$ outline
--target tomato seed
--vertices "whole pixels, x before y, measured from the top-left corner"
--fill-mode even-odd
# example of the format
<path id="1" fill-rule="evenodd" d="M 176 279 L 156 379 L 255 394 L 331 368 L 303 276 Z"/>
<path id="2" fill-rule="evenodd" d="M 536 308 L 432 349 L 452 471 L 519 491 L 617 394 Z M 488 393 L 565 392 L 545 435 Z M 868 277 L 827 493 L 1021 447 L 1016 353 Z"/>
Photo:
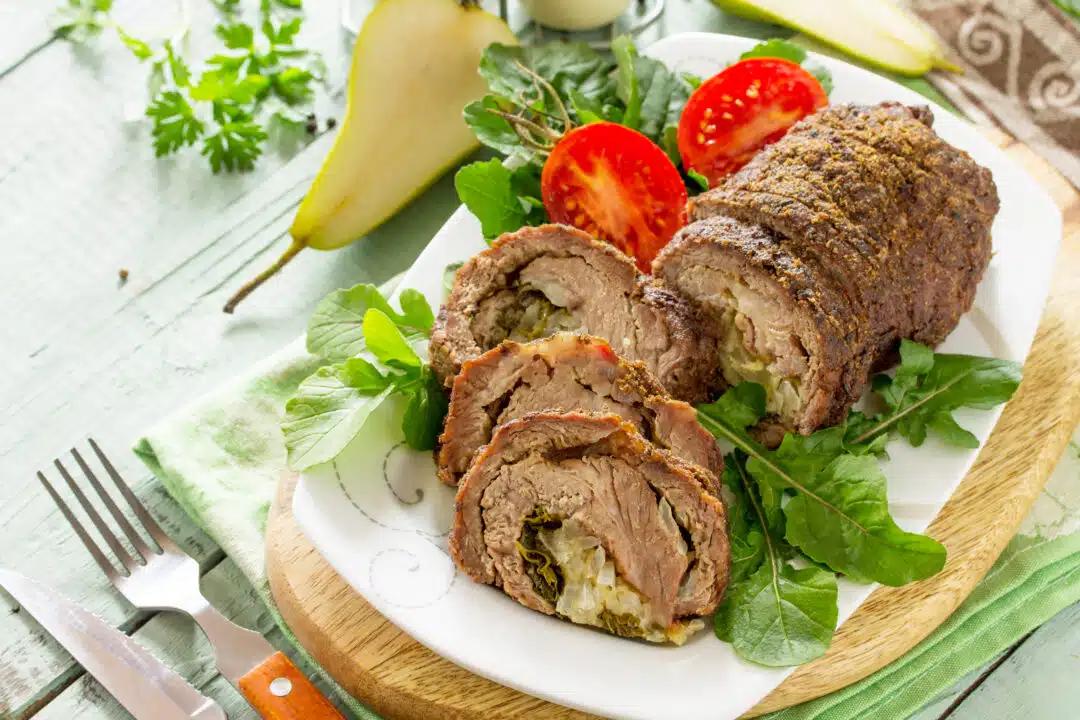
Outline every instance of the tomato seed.
<path id="1" fill-rule="evenodd" d="M 723 120 L 727 120 L 729 121 L 733 119 L 732 113 L 724 112 L 721 116 Z"/>
<path id="2" fill-rule="evenodd" d="M 705 137 L 704 133 L 699 132 L 696 139 L 699 144 L 704 144 L 706 138 Z"/>
<path id="3" fill-rule="evenodd" d="M 705 119 L 709 119 L 713 116 L 714 112 L 713 112 L 712 108 L 706 108 L 704 112 L 704 117 Z"/>

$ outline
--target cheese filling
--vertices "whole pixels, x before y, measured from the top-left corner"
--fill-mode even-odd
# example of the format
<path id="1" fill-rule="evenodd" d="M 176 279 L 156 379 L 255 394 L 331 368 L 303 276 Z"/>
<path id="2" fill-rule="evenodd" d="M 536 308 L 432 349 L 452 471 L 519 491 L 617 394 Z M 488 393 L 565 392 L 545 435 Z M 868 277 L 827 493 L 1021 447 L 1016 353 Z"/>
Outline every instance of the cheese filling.
<path id="1" fill-rule="evenodd" d="M 639 638 L 654 642 L 670 642 L 680 645 L 705 625 L 701 620 L 677 621 L 667 628 L 652 623 L 650 605 L 631 585 L 618 576 L 613 561 L 607 554 L 599 539 L 584 533 L 579 523 L 573 520 L 556 524 L 549 520 L 542 525 L 534 523 L 536 544 L 530 552 L 518 546 L 532 570 L 531 574 L 539 592 L 550 599 L 556 594 L 555 613 L 576 623 L 594 626 L 620 636 Z M 669 504 L 662 498 L 658 505 L 661 522 L 673 529 L 680 551 L 691 561 L 692 557 L 680 535 Z M 537 561 L 538 554 L 547 557 L 554 568 Z M 552 569 L 557 569 L 558 580 L 553 582 Z"/>

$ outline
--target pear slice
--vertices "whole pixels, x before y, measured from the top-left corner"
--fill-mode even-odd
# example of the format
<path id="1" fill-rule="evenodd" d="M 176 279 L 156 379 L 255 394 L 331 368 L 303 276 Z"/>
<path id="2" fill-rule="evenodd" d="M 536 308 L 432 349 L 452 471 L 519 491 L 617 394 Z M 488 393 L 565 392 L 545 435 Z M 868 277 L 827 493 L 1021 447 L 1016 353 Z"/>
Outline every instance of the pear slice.
<path id="1" fill-rule="evenodd" d="M 479 144 L 462 115 L 464 106 L 488 92 L 478 69 L 482 50 L 492 43 L 517 44 L 517 40 L 503 20 L 476 7 L 474 3 L 455 0 L 381 0 L 370 13 L 356 39 L 352 59 L 345 116 L 333 146 L 290 227 L 293 243 L 272 266 L 241 288 L 223 308 L 228 312 L 306 247 L 329 251 L 346 245 L 379 226 Z"/>
<path id="2" fill-rule="evenodd" d="M 826 2 L 808 2 L 804 0 L 712 0 L 718 7 L 741 17 L 783 25 L 818 39 L 876 67 L 908 76 L 921 76 L 935 67 L 952 70 L 958 70 L 948 59 L 936 36 L 916 18 L 890 0 L 830 0 Z"/>

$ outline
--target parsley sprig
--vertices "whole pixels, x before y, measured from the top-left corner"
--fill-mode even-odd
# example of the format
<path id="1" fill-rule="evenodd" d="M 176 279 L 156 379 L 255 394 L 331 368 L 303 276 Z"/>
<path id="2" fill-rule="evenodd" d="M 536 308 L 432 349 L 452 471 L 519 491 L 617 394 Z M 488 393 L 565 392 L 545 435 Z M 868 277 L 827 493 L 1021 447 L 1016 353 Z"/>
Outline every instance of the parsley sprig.
<path id="1" fill-rule="evenodd" d="M 136 59 L 150 66 L 148 85 L 151 98 L 146 113 L 152 124 L 151 136 L 156 157 L 163 157 L 197 145 L 214 172 L 252 170 L 272 132 L 283 138 L 296 138 L 306 126 L 317 83 L 325 77 L 325 66 L 319 53 L 295 45 L 302 26 L 302 0 L 260 0 L 255 24 L 244 23 L 240 0 L 211 0 L 223 19 L 214 29 L 224 47 L 208 59 L 198 71 L 192 70 L 180 49 L 186 30 L 157 47 L 126 32 L 110 20 L 111 0 L 70 0 L 58 13 L 54 31 L 60 36 L 81 42 L 111 26 Z"/>
<path id="2" fill-rule="evenodd" d="M 446 395 L 430 366 L 412 349 L 411 342 L 428 336 L 435 318 L 424 296 L 416 290 L 404 290 L 399 297 L 400 311 L 395 310 L 373 285 L 360 285 L 348 290 L 335 291 L 320 303 L 308 328 L 307 349 L 329 363 L 303 381 L 286 406 L 286 416 L 282 424 L 290 468 L 300 471 L 335 458 L 361 430 L 373 411 L 393 395 L 401 396 L 407 401 L 400 426 L 407 444 L 415 450 L 433 450 L 448 406 Z"/>

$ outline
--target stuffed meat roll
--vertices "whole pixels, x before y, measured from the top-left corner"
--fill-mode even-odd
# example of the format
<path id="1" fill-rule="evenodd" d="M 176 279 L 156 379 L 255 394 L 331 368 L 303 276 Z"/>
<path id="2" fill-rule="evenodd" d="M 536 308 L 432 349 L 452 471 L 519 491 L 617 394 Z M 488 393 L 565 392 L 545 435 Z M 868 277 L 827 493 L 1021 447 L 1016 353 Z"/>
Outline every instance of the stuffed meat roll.
<path id="1" fill-rule="evenodd" d="M 457 511 L 450 539 L 451 552 L 459 567 L 476 582 L 496 585 L 527 608 L 626 637 L 680 644 L 703 624 L 697 617 L 711 613 L 721 600 L 727 584 L 730 556 L 723 503 L 702 487 L 702 471 L 645 441 L 633 426 L 615 415 L 534 413 L 501 426 L 461 482 L 457 498 Z"/>

